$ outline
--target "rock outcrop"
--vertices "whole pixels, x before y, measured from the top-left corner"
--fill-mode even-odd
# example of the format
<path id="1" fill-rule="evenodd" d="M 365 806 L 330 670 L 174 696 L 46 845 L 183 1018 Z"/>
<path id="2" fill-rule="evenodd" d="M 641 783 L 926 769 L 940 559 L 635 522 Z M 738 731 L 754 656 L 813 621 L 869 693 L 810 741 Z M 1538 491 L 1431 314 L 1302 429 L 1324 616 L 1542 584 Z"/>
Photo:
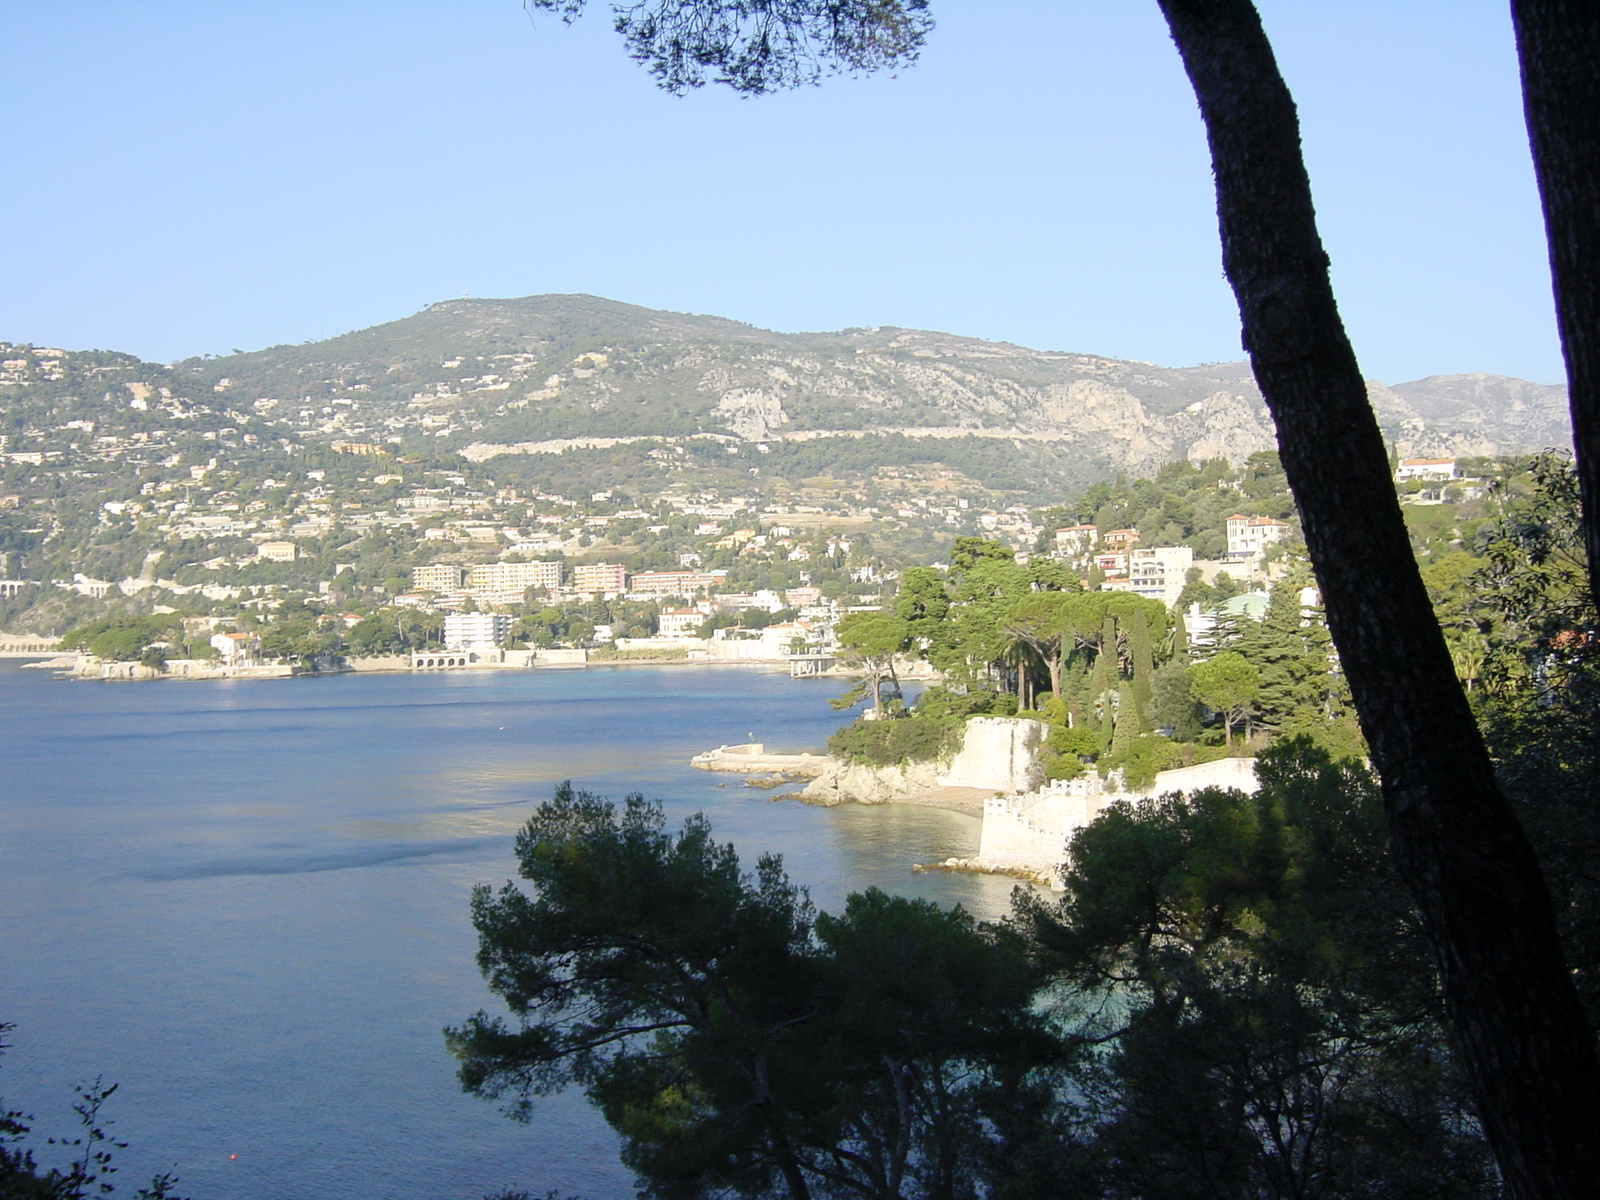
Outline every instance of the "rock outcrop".
<path id="1" fill-rule="evenodd" d="M 845 803 L 880 804 L 906 801 L 915 795 L 926 794 L 937 789 L 941 766 L 936 763 L 918 763 L 893 766 L 875 766 L 835 762 L 801 791 L 800 796 L 809 802 L 829 806 Z"/>
<path id="2" fill-rule="evenodd" d="M 801 791 L 802 798 L 814 803 L 832 805 L 849 802 L 872 804 L 926 800 L 975 809 L 986 796 L 1030 791 L 1042 781 L 1043 771 L 1039 753 L 1049 730 L 1045 723 L 1021 718 L 974 717 L 967 722 L 961 747 L 948 763 L 917 763 L 883 767 L 835 762 Z"/>

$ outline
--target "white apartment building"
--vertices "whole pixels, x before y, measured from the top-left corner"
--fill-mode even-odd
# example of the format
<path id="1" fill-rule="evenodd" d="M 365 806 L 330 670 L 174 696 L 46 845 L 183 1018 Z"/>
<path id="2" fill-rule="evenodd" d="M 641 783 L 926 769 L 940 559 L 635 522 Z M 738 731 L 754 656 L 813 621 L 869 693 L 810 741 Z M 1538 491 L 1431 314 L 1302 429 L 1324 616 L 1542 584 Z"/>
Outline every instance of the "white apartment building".
<path id="1" fill-rule="evenodd" d="M 1237 514 L 1226 519 L 1226 527 L 1229 558 L 1241 558 L 1260 554 L 1270 545 L 1283 541 L 1289 536 L 1292 527 L 1285 522 L 1265 517 L 1251 517 Z"/>
<path id="2" fill-rule="evenodd" d="M 497 562 L 473 565 L 467 570 L 467 586 L 474 591 L 521 592 L 530 587 L 558 588 L 561 584 L 562 566 L 561 561 L 532 561 L 528 562 Z"/>
<path id="3" fill-rule="evenodd" d="M 510 615 L 490 613 L 453 613 L 446 616 L 444 622 L 444 639 L 446 649 L 455 650 L 498 647 L 509 636 L 512 622 Z"/>
<path id="4" fill-rule="evenodd" d="M 412 568 L 412 583 L 418 589 L 439 592 L 447 592 L 459 590 L 464 584 L 466 572 L 462 566 L 451 564 L 434 564 Z"/>
<path id="5" fill-rule="evenodd" d="M 1193 566 L 1193 550 L 1188 547 L 1142 547 L 1135 545 L 1129 549 L 1127 581 L 1116 589 L 1131 591 L 1140 595 L 1160 600 L 1163 605 L 1170 607 L 1177 601 L 1186 583 L 1186 575 Z"/>
<path id="6" fill-rule="evenodd" d="M 597 593 L 612 595 L 620 594 L 626 590 L 627 580 L 627 569 L 620 564 L 599 563 L 574 566 L 572 573 L 573 588 L 578 592 Z"/>

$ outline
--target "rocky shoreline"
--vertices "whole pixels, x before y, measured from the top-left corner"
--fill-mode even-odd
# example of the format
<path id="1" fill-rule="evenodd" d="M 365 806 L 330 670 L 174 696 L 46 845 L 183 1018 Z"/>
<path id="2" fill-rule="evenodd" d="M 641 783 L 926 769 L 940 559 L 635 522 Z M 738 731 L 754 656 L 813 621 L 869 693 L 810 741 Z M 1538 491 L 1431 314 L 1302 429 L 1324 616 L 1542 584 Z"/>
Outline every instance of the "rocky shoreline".
<path id="1" fill-rule="evenodd" d="M 718 747 L 691 760 L 697 768 L 744 773 L 753 787 L 774 788 L 806 780 L 801 790 L 773 796 L 828 807 L 843 804 L 905 804 L 945 808 L 981 819 L 977 854 L 913 866 L 913 870 L 999 875 L 1058 889 L 1072 834 L 1113 802 L 1213 786 L 1255 791 L 1254 759 L 1226 758 L 1161 772 L 1149 787 L 1125 790 L 1120 771 L 1103 778 L 1091 772 L 1072 780 L 1045 781 L 1039 752 L 1048 729 L 1041 722 L 1020 718 L 977 717 L 967 721 L 960 749 L 947 761 L 871 766 L 817 754 L 788 755 L 768 754 L 763 743 Z"/>
<path id="2" fill-rule="evenodd" d="M 1056 871 L 1037 870 L 1023 867 L 995 865 L 980 858 L 959 858 L 953 857 L 934 864 L 913 864 L 911 870 L 913 874 L 946 873 L 976 874 L 1011 877 L 1021 882 L 1045 888 L 1060 889 Z"/>
<path id="3" fill-rule="evenodd" d="M 1047 731 L 1041 722 L 1018 718 L 974 718 L 967 723 L 961 748 L 949 760 L 882 766 L 846 762 L 824 754 L 783 755 L 767 753 L 764 742 L 722 747 L 695 756 L 690 763 L 698 769 L 767 776 L 766 787 L 805 778 L 809 782 L 793 797 L 804 802 L 829 807 L 849 803 L 869 805 L 896 803 L 943 808 L 976 816 L 981 815 L 986 801 L 994 796 L 1027 791 L 1038 784 L 1041 774 L 1037 753 Z"/>

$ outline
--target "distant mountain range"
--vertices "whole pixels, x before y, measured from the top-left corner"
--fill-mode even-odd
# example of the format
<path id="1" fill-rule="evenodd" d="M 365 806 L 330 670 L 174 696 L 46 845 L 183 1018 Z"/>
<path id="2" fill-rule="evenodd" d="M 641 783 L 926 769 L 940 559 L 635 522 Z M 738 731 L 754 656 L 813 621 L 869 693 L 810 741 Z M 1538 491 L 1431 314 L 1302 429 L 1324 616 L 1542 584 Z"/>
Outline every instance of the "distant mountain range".
<path id="1" fill-rule="evenodd" d="M 652 310 L 585 295 L 543 295 L 510 300 L 464 299 L 440 302 L 406 318 L 322 341 L 174 364 L 164 384 L 198 404 L 261 414 L 312 439 L 416 443 L 477 459 L 643 440 L 665 444 L 698 436 L 777 449 L 796 443 L 849 438 L 852 462 L 893 464 L 912 446 L 921 462 L 947 458 L 971 475 L 974 463 L 1003 460 L 1041 484 L 1068 486 L 1122 471 L 1145 474 L 1169 459 L 1242 458 L 1273 445 L 1271 426 L 1246 363 L 1167 368 L 1082 353 L 1048 352 L 942 333 L 889 327 L 822 333 L 779 334 L 726 319 Z M 1564 388 L 1473 373 L 1369 387 L 1385 432 L 1402 456 L 1476 455 L 1528 451 L 1569 444 Z"/>

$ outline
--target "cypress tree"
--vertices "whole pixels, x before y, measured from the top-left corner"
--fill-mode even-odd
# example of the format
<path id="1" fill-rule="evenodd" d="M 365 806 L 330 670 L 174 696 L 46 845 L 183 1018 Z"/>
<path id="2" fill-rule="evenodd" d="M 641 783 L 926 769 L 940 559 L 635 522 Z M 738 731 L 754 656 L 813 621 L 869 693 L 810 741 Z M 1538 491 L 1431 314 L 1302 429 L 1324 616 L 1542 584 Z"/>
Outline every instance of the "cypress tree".
<path id="1" fill-rule="evenodd" d="M 1109 707 L 1107 703 L 1107 694 L 1110 684 L 1110 676 L 1107 668 L 1108 654 L 1103 644 L 1095 656 L 1092 668 L 1089 673 L 1089 692 L 1084 709 L 1085 724 L 1092 730 L 1102 733 L 1109 725 Z"/>
<path id="2" fill-rule="evenodd" d="M 1063 676 L 1063 689 L 1067 710 L 1067 724 L 1069 728 L 1095 728 L 1093 698 L 1090 692 L 1091 668 L 1081 655 L 1075 654 Z"/>
<path id="3" fill-rule="evenodd" d="M 1152 697 L 1153 653 L 1148 620 L 1145 611 L 1135 610 L 1130 616 L 1128 641 L 1131 672 L 1131 695 L 1134 719 L 1140 733 L 1148 732 L 1150 727 L 1147 712 Z"/>
<path id="4" fill-rule="evenodd" d="M 1171 660 L 1181 663 L 1187 663 L 1189 656 L 1189 646 L 1187 632 L 1181 611 L 1174 611 L 1171 615 L 1172 630 L 1171 647 Z"/>
<path id="5" fill-rule="evenodd" d="M 1113 732 L 1109 742 L 1109 755 L 1120 762 L 1128 752 L 1133 742 L 1143 731 L 1143 718 L 1136 705 L 1131 681 L 1122 680 L 1117 689 L 1116 715 Z"/>
<path id="6" fill-rule="evenodd" d="M 1099 728 L 1102 752 L 1109 747 L 1115 727 L 1115 690 L 1121 675 L 1120 659 L 1118 655 L 1115 617 L 1108 612 L 1103 618 L 1099 652 L 1095 666 L 1095 702 L 1101 709 L 1102 717 Z"/>

